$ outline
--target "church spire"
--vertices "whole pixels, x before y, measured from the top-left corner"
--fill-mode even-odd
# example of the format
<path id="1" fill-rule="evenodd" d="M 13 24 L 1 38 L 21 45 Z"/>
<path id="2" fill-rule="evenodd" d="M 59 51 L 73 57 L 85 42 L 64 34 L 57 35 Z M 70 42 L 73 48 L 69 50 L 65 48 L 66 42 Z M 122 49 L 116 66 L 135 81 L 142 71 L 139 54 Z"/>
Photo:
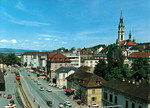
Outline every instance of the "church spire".
<path id="1" fill-rule="evenodd" d="M 132 37 L 131 30 L 129 32 L 129 39 L 130 41 Z"/>
<path id="2" fill-rule="evenodd" d="M 121 9 L 120 19 L 118 27 L 118 41 L 123 41 L 124 39 L 124 26 L 125 28 L 123 21 L 122 11 Z"/>

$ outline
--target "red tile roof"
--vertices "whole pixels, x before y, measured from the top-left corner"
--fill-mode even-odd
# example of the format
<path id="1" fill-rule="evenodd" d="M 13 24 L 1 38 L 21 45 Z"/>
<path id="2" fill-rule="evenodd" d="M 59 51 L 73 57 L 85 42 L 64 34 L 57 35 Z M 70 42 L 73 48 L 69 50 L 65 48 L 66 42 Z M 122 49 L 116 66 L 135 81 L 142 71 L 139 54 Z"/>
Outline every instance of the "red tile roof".
<path id="1" fill-rule="evenodd" d="M 128 57 L 129 58 L 138 58 L 136 57 L 149 58 L 150 56 L 150 52 L 135 52 L 131 53 Z"/>
<path id="2" fill-rule="evenodd" d="M 60 53 L 53 52 L 49 52 L 51 53 L 48 53 L 48 57 L 49 61 L 54 62 L 71 62 L 69 58 L 64 55 Z"/>
<path id="3" fill-rule="evenodd" d="M 80 50 L 80 53 L 83 54 L 88 54 L 92 52 L 92 50 Z"/>
<path id="4" fill-rule="evenodd" d="M 130 40 L 122 40 L 124 41 L 120 41 L 117 43 L 121 46 L 127 45 L 128 46 L 132 46 L 136 45 L 135 42 L 134 42 Z"/>

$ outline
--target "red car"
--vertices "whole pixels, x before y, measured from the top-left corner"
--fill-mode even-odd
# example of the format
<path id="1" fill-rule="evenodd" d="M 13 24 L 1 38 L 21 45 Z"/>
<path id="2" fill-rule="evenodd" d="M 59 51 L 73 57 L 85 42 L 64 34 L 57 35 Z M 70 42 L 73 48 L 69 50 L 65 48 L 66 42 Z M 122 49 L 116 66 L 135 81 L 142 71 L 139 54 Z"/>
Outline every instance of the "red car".
<path id="1" fill-rule="evenodd" d="M 84 101 L 80 100 L 76 102 L 80 105 L 84 105 Z"/>
<path id="2" fill-rule="evenodd" d="M 7 99 L 11 99 L 12 97 L 11 93 L 10 95 L 9 93 L 7 96 Z"/>

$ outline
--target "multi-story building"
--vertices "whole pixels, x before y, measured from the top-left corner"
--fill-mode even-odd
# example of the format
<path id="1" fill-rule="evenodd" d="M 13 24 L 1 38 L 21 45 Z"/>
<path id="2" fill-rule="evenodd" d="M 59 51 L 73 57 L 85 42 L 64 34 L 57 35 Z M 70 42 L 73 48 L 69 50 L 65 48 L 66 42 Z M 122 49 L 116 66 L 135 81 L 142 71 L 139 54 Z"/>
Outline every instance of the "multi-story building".
<path id="1" fill-rule="evenodd" d="M 24 52 L 26 53 L 22 54 L 21 60 L 23 67 L 25 63 L 27 66 L 25 67 L 30 68 L 37 68 L 42 70 L 46 72 L 47 72 L 47 56 L 48 52 Z"/>
<path id="2" fill-rule="evenodd" d="M 67 82 L 66 77 L 67 77 L 72 74 L 78 71 L 78 68 L 74 67 L 61 67 L 55 71 L 56 75 L 56 86 L 59 87 L 63 88 L 61 87 L 66 88 L 67 84 Z"/>
<path id="3" fill-rule="evenodd" d="M 100 59 L 88 59 L 84 60 L 84 66 L 93 67 L 94 68 L 97 64 L 99 60 Z"/>
<path id="4" fill-rule="evenodd" d="M 105 82 L 105 80 L 102 80 L 104 79 L 92 73 L 85 72 L 79 71 L 80 72 L 76 72 L 67 77 L 67 88 L 68 88 L 74 91 L 74 97 L 77 97 L 85 102 L 85 104 L 89 105 L 94 104 L 98 104 L 100 107 L 102 104 L 102 95 L 101 95 L 102 93 L 101 84 Z"/>
<path id="5" fill-rule="evenodd" d="M 77 68 L 81 66 L 81 61 L 80 52 L 76 50 L 77 51 L 63 53 L 62 54 L 68 57 L 71 61 L 71 66 L 77 67 Z"/>
<path id="6" fill-rule="evenodd" d="M 67 66 L 71 66 L 71 62 L 69 58 L 64 55 L 60 53 L 54 52 L 49 52 L 47 58 L 48 56 L 47 63 L 47 69 L 48 73 L 50 76 L 51 80 L 55 83 L 56 83 L 56 78 L 55 73 L 56 75 L 55 70 L 56 70 L 60 68 L 60 67 Z"/>
<path id="7" fill-rule="evenodd" d="M 133 82 L 131 83 L 123 81 L 117 80 L 113 80 L 102 84 L 102 94 L 103 94 L 102 98 L 103 106 L 111 106 L 119 108 L 150 108 L 150 84 L 146 83 L 144 84 L 140 84 L 136 82 L 137 83 Z"/>

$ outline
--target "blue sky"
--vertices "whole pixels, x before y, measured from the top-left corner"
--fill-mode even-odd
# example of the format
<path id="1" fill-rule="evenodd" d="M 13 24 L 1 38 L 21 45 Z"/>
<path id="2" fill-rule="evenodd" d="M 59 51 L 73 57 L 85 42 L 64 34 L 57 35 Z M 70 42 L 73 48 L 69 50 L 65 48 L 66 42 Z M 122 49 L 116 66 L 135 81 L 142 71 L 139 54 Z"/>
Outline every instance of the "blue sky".
<path id="1" fill-rule="evenodd" d="M 0 0 L 0 47 L 3 48 L 29 49 L 38 50 L 51 50 L 56 49 L 61 47 L 70 48 L 72 47 L 81 48 L 93 46 L 99 44 L 105 44 L 107 45 L 116 42 L 118 30 L 118 26 L 120 15 L 120 11 L 122 8 L 125 27 L 125 39 L 127 39 L 130 29 L 133 36 L 137 42 L 150 42 L 150 35 L 149 37 L 150 31 L 150 0 Z"/>

